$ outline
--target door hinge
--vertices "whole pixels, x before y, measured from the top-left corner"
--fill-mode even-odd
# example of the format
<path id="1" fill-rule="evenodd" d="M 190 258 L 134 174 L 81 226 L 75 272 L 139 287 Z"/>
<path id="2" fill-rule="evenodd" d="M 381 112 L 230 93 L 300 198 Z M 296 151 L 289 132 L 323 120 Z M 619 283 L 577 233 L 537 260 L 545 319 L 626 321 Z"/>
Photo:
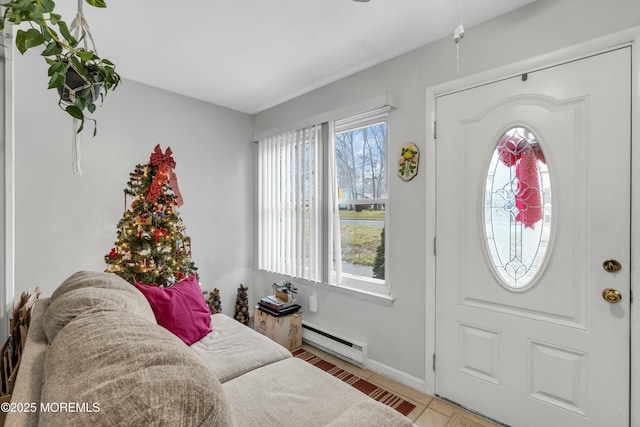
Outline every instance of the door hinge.
<path id="1" fill-rule="evenodd" d="M 434 352 L 432 360 L 432 368 L 435 373 L 436 369 L 436 355 Z"/>
<path id="2" fill-rule="evenodd" d="M 435 257 L 437 254 L 437 239 L 435 236 L 433 239 L 433 253 Z"/>
<path id="3" fill-rule="evenodd" d="M 434 121 L 433 124 L 433 138 L 437 140 L 437 121 Z"/>

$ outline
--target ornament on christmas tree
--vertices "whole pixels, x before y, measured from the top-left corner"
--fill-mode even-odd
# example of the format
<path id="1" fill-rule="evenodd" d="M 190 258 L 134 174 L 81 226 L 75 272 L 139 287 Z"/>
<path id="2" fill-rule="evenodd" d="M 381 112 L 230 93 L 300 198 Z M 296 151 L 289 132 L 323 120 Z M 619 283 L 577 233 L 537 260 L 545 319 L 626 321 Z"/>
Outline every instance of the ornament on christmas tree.
<path id="1" fill-rule="evenodd" d="M 222 311 L 221 305 L 221 301 L 218 288 L 214 288 L 213 292 L 209 293 L 208 305 L 210 309 L 211 314 L 221 313 Z"/>
<path id="2" fill-rule="evenodd" d="M 185 228 L 179 216 L 176 208 L 183 203 L 174 169 L 176 165 L 169 147 L 164 154 L 157 144 L 146 165 L 138 164 L 130 175 L 128 186 L 124 191 L 125 196 L 125 212 L 118 224 L 115 245 L 104 258 L 108 266 L 106 271 L 116 274 L 131 283 L 137 282 L 165 287 L 170 286 L 196 272 L 197 269 L 191 259 L 191 240 L 185 233 Z M 131 205 L 127 207 L 127 196 L 133 197 Z"/>
<path id="3" fill-rule="evenodd" d="M 247 293 L 248 287 L 245 287 L 241 284 L 237 292 L 237 297 L 236 302 L 234 319 L 245 325 L 249 325 L 249 317 L 248 298 Z"/>

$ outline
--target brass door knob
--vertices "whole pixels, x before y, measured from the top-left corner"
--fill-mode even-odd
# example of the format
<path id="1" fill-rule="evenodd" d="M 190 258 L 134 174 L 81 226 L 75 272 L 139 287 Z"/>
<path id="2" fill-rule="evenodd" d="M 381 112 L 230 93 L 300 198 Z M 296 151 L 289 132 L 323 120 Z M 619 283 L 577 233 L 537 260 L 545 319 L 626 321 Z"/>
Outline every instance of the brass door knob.
<path id="1" fill-rule="evenodd" d="M 618 290 L 611 288 L 607 288 L 602 291 L 602 296 L 604 300 L 612 304 L 614 304 L 618 303 L 622 299 L 622 295 L 621 294 Z"/>

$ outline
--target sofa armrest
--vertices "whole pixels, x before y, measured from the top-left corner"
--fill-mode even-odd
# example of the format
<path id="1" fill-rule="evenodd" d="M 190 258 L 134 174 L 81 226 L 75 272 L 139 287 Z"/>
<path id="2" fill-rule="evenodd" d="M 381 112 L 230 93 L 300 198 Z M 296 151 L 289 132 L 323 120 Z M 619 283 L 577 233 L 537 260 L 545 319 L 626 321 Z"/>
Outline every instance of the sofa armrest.
<path id="1" fill-rule="evenodd" d="M 43 328 L 43 315 L 50 303 L 50 298 L 43 298 L 36 301 L 33 310 L 24 350 L 22 354 L 19 368 L 11 399 L 13 403 L 34 404 L 39 405 L 44 375 L 43 370 L 46 351 L 48 344 L 46 335 Z M 4 426 L 25 426 L 38 424 L 39 410 L 31 412 L 8 412 Z"/>

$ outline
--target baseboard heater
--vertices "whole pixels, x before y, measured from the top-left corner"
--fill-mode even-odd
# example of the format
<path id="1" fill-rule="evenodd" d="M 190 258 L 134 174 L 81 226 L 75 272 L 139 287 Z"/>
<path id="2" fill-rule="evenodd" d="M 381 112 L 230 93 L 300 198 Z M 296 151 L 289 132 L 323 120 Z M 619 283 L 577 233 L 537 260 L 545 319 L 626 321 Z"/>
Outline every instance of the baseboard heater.
<path id="1" fill-rule="evenodd" d="M 308 343 L 348 362 L 360 367 L 365 368 L 367 359 L 367 345 L 350 339 L 328 331 L 307 322 L 303 320 L 302 327 L 302 335 L 303 341 Z"/>

